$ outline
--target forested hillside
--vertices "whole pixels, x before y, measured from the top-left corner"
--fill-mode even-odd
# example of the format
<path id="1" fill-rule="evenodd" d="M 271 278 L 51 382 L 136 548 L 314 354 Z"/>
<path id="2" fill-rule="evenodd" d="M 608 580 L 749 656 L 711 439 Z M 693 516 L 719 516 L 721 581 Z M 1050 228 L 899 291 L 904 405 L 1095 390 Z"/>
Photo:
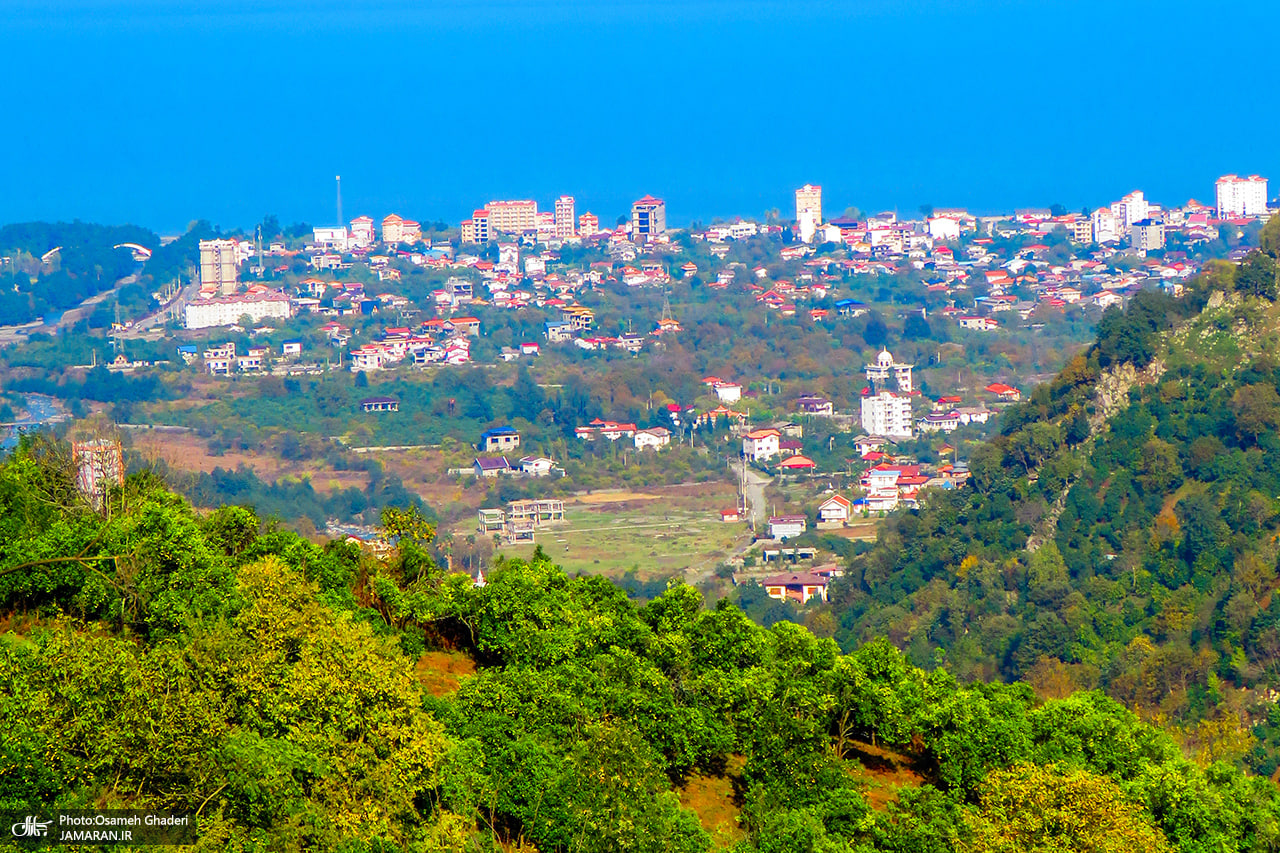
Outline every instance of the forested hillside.
<path id="1" fill-rule="evenodd" d="M 789 621 L 762 629 L 725 601 L 706 606 L 694 589 L 678 584 L 639 609 L 605 578 L 569 578 L 543 555 L 496 565 L 485 584 L 439 570 L 425 554 L 435 531 L 415 510 L 387 510 L 383 520 L 399 546 L 382 561 L 340 541 L 318 547 L 232 506 L 201 515 L 148 474 L 134 475 L 96 512 L 76 493 L 65 446 L 28 440 L 0 469 L 0 743 L 0 807 L 26 813 L 50 806 L 155 806 L 199 814 L 200 849 L 392 851 L 823 851 L 1259 851 L 1280 847 L 1280 796 L 1272 783 L 1203 754 L 1190 761 L 1173 739 L 1097 692 L 1040 702 L 1026 684 L 960 683 L 945 667 L 922 671 L 882 640 L 848 653 Z"/>
<path id="2" fill-rule="evenodd" d="M 1103 318 L 1095 345 L 1003 419 L 1001 436 L 972 454 L 973 489 L 932 498 L 923 510 L 890 518 L 875 548 L 855 560 L 835 602 L 844 646 L 887 635 L 919 666 L 942 662 L 961 677 L 1030 681 L 1043 696 L 1063 695 L 1075 689 L 1100 689 L 1142 713 L 1181 725 L 1185 741 L 1213 755 L 1243 759 L 1268 776 L 1277 770 L 1280 719 L 1274 690 L 1280 686 L 1280 597 L 1276 597 L 1280 490 L 1280 312 L 1276 304 L 1277 222 L 1263 231 L 1263 246 L 1238 267 L 1213 265 L 1182 299 L 1146 292 Z"/>
<path id="3" fill-rule="evenodd" d="M 0 274 L 0 324 L 25 323 L 42 316 L 56 314 L 116 285 L 117 281 L 136 272 L 138 267 L 129 248 L 115 248 L 118 244 L 135 243 L 150 249 L 158 245 L 159 239 L 149 230 L 135 226 L 105 226 L 76 221 L 72 223 L 35 222 L 0 226 L 0 253 L 9 259 Z"/>

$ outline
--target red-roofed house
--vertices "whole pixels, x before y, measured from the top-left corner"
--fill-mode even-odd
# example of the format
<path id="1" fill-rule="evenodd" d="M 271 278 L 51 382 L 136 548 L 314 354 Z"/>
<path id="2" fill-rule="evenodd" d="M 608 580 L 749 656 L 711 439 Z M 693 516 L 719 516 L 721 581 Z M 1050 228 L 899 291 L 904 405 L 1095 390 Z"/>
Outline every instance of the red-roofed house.
<path id="1" fill-rule="evenodd" d="M 762 461 L 770 459 L 779 454 L 780 450 L 780 433 L 778 429 L 766 428 L 747 433 L 743 438 L 742 451 L 744 456 L 754 461 Z"/>
<path id="2" fill-rule="evenodd" d="M 819 525 L 843 525 L 849 521 L 852 511 L 852 503 L 841 495 L 835 494 L 818 506 Z"/>

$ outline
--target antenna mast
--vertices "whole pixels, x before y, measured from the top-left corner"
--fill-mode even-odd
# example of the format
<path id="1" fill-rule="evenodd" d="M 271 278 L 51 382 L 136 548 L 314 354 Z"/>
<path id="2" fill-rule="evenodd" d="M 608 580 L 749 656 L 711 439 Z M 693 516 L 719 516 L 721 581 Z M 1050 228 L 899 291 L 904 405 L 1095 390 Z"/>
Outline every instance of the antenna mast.
<path id="1" fill-rule="evenodd" d="M 673 321 L 668 292 L 664 286 L 663 291 L 664 300 L 660 320 L 669 322 Z"/>

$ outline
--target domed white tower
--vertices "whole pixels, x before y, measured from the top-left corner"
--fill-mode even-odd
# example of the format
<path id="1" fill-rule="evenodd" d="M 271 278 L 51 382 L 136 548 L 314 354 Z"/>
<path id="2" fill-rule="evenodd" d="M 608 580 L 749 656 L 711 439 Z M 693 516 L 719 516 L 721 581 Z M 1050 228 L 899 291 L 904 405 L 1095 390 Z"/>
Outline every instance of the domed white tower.
<path id="1" fill-rule="evenodd" d="M 894 379 L 894 383 L 898 392 L 905 394 L 911 393 L 913 389 L 912 370 L 913 364 L 895 362 L 895 358 L 886 348 L 882 348 L 874 364 L 867 364 L 865 370 L 867 378 L 872 384 L 874 391 L 878 392 L 888 390 L 888 382 L 891 375 Z"/>

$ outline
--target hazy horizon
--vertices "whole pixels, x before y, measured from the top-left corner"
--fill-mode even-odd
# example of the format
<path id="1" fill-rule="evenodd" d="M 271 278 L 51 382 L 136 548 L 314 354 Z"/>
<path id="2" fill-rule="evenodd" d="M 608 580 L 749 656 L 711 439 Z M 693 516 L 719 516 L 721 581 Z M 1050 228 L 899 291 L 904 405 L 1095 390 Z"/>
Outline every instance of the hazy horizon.
<path id="1" fill-rule="evenodd" d="M 1097 207 L 1137 188 L 1157 202 L 1212 201 L 1213 181 L 1224 172 L 1269 174 L 1275 162 L 1276 96 L 1266 94 L 1266 32 L 1280 16 L 1270 3 L 1237 3 L 1228 15 L 1190 2 L 1109 4 L 1094 0 L 1029 4 L 1003 0 L 824 4 L 819 2 L 549 3 L 297 2 L 64 0 L 55 15 L 34 0 L 15 0 L 0 27 L 9 37 L 13 84 L 0 114 L 10 120 L 0 139 L 0 223 L 43 219 L 133 222 L 170 235 L 203 218 L 226 229 L 249 228 L 266 214 L 324 225 L 335 220 L 334 174 L 343 175 L 344 217 L 393 213 L 452 223 L 492 198 L 535 198 L 541 208 L 566 193 L 609 224 L 645 192 L 666 198 L 673 224 L 789 209 L 794 188 L 808 182 L 824 185 L 824 209 L 915 212 L 922 203 L 991 213 L 1031 206 Z"/>

